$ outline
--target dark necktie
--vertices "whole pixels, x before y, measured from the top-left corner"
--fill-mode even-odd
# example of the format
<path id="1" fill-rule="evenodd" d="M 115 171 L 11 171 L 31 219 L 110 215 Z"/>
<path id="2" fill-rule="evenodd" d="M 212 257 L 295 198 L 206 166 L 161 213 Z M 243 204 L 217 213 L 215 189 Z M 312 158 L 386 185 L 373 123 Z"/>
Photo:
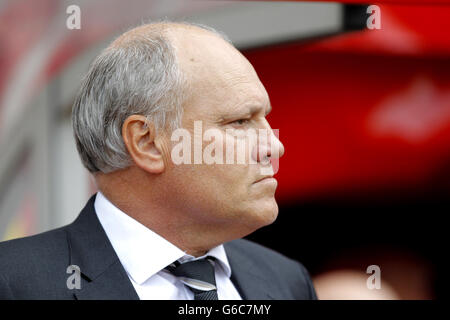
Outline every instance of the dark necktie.
<path id="1" fill-rule="evenodd" d="M 194 300 L 218 300 L 214 269 L 212 262 L 206 258 L 198 260 L 186 262 L 181 264 L 177 261 L 166 268 L 169 272 L 178 277 L 180 281 L 184 283 L 194 294 Z"/>

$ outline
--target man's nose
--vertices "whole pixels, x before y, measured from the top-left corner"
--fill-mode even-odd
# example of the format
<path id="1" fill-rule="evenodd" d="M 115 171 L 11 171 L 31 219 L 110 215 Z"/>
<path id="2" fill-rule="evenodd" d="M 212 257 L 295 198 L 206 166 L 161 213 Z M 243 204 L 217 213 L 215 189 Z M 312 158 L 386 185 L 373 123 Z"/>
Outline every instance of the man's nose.
<path id="1" fill-rule="evenodd" d="M 259 130 L 258 141 L 257 163 L 264 162 L 270 159 L 277 159 L 283 156 L 285 150 L 283 145 L 279 139 L 279 129 L 272 129 L 266 121 L 266 128 Z"/>
<path id="2" fill-rule="evenodd" d="M 271 154 L 270 157 L 273 158 L 281 158 L 284 154 L 285 151 L 284 146 L 280 140 L 279 139 L 279 129 L 273 130 L 271 128 L 271 140 L 270 144 L 271 146 L 269 152 L 270 150 Z M 275 149 L 275 153 L 274 155 L 272 154 Z"/>

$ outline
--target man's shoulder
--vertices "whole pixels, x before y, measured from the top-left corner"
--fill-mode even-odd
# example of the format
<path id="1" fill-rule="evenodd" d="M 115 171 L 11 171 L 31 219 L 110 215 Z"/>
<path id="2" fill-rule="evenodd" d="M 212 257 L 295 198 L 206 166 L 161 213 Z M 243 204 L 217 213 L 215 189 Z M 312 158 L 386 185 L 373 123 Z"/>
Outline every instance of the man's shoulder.
<path id="1" fill-rule="evenodd" d="M 278 266 L 281 264 L 286 266 L 297 267 L 300 263 L 274 250 L 249 240 L 245 239 L 238 239 L 229 242 L 225 244 L 226 251 L 233 251 L 240 255 L 242 255 L 264 264 L 268 263 L 270 265 L 274 264 L 269 262 L 276 262 Z"/>
<path id="2" fill-rule="evenodd" d="M 67 226 L 34 235 L 16 239 L 0 242 L 0 271 L 3 275 L 7 275 L 10 273 L 17 272 L 17 268 L 24 269 L 29 268 L 33 269 L 43 265 L 54 263 L 68 255 L 68 247 L 66 231 Z"/>
<path id="3" fill-rule="evenodd" d="M 239 271 L 250 272 L 258 276 L 262 279 L 270 279 L 270 281 L 283 295 L 283 299 L 317 299 L 315 291 L 309 274 L 303 264 L 269 248 L 251 241 L 244 239 L 239 239 L 227 243 L 224 245 L 228 258 L 234 262 L 234 271 Z M 244 268 L 250 269 L 244 271 Z"/>
<path id="4" fill-rule="evenodd" d="M 67 275 L 66 271 L 70 260 L 66 230 L 66 226 L 31 236 L 0 242 L 0 299 L 61 299 L 65 298 L 70 299 L 71 296 L 67 293 L 66 281 Z"/>
<path id="5" fill-rule="evenodd" d="M 228 254 L 236 255 L 240 259 L 250 260 L 252 265 L 261 270 L 269 273 L 291 277 L 309 278 L 309 274 L 304 266 L 301 262 L 292 259 L 274 250 L 249 240 L 243 239 L 237 239 L 225 244 L 225 248 Z"/>
<path id="6" fill-rule="evenodd" d="M 54 229 L 33 235 L 28 236 L 0 242 L 0 252 L 11 250 L 15 250 L 16 248 L 20 248 L 24 249 L 33 247 L 34 248 L 38 248 L 45 244 L 55 241 L 57 239 L 61 239 L 66 237 L 66 230 L 67 226 Z"/>

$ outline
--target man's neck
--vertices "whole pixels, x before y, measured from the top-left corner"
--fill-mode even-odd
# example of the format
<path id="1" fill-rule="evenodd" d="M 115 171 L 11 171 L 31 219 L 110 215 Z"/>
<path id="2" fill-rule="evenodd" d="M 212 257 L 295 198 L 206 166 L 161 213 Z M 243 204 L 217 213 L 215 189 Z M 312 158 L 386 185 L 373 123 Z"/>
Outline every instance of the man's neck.
<path id="1" fill-rule="evenodd" d="M 119 172 L 106 175 L 100 175 L 95 177 L 98 188 L 109 201 L 123 212 L 176 246 L 185 252 L 195 257 L 202 256 L 211 249 L 221 244 L 244 236 L 236 225 L 228 225 L 223 221 L 215 223 L 210 219 L 205 221 L 199 220 L 198 215 L 187 212 L 184 205 L 175 206 L 173 201 L 164 194 L 159 194 L 154 191 L 162 189 L 157 186 L 151 187 L 145 184 L 143 177 L 128 177 L 131 175 L 123 175 Z"/>

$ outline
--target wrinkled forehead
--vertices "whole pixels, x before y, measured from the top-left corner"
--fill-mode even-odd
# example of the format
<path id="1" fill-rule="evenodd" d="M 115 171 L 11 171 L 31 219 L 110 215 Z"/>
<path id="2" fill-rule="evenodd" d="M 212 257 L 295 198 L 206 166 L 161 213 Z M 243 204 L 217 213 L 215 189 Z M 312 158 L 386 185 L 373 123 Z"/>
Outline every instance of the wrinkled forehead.
<path id="1" fill-rule="evenodd" d="M 171 35 L 176 52 L 178 61 L 188 86 L 189 100 L 208 102 L 213 106 L 230 107 L 245 103 L 252 103 L 264 105 L 269 103 L 267 93 L 250 62 L 236 49 L 229 43 L 217 35 L 209 31 L 198 28 L 187 32 L 180 29 L 174 30 Z M 220 104 L 221 100 L 225 103 Z"/>

